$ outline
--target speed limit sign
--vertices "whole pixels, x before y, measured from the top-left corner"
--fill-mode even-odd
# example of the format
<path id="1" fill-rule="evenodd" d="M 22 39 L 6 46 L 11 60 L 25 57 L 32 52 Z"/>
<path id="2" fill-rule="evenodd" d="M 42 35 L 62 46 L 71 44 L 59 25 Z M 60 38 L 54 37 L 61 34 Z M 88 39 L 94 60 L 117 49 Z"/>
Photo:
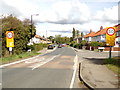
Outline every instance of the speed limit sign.
<path id="1" fill-rule="evenodd" d="M 12 31 L 6 31 L 6 46 L 9 47 L 14 47 L 14 32 Z"/>
<path id="2" fill-rule="evenodd" d="M 8 32 L 7 35 L 7 36 L 10 40 L 14 35 L 13 32 Z"/>
<path id="3" fill-rule="evenodd" d="M 109 27 L 107 30 L 107 34 L 111 36 L 115 34 L 115 29 L 113 27 Z"/>
<path id="4" fill-rule="evenodd" d="M 105 28 L 107 29 L 106 32 L 106 44 L 109 46 L 114 46 L 115 44 L 116 32 L 116 28 L 114 27 L 107 27 L 109 28 Z"/>

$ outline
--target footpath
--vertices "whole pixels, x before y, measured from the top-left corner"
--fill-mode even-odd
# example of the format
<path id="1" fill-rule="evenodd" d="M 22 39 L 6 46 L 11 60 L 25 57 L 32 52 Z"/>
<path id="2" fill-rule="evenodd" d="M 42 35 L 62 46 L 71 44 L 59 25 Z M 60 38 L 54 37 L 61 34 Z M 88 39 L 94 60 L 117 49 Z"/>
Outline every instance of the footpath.
<path id="1" fill-rule="evenodd" d="M 75 49 L 75 50 L 77 53 L 79 60 L 80 66 L 80 70 L 79 74 L 80 78 L 88 87 L 92 89 L 97 88 L 114 88 L 114 89 L 116 88 L 118 90 L 119 87 L 120 89 L 120 86 L 118 84 L 119 82 L 118 75 L 117 75 L 107 68 L 105 64 L 104 66 L 103 60 L 106 58 L 108 58 L 108 53 L 106 52 L 96 52 L 92 51 L 84 50 Z M 112 53 L 112 56 L 118 56 L 118 54 L 119 53 L 116 52 Z"/>

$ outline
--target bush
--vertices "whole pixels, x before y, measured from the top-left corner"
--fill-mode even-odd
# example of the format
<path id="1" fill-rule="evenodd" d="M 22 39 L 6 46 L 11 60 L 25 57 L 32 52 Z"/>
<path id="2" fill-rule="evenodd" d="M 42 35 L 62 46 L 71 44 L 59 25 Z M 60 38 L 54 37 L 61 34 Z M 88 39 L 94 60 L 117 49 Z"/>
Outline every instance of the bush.
<path id="1" fill-rule="evenodd" d="M 74 47 L 74 46 L 76 43 L 76 41 L 72 41 L 69 45 L 72 47 Z"/>
<path id="2" fill-rule="evenodd" d="M 83 47 L 82 43 L 79 43 L 78 45 L 78 49 L 82 49 L 82 45 Z"/>
<path id="3" fill-rule="evenodd" d="M 76 48 L 77 46 L 77 44 L 74 44 L 73 47 Z"/>
<path id="4" fill-rule="evenodd" d="M 102 43 L 98 42 L 92 42 L 91 41 L 90 46 L 95 46 L 93 47 L 98 46 L 102 46 Z"/>
<path id="5" fill-rule="evenodd" d="M 36 44 L 28 46 L 27 48 L 32 50 L 37 51 L 42 50 L 42 49 L 47 47 L 49 45 L 41 43 L 40 44 Z"/>
<path id="6" fill-rule="evenodd" d="M 86 45 L 87 41 L 83 40 L 82 39 L 81 44 L 82 46 Z"/>
<path id="7" fill-rule="evenodd" d="M 70 46 L 73 47 L 73 43 L 71 43 Z"/>

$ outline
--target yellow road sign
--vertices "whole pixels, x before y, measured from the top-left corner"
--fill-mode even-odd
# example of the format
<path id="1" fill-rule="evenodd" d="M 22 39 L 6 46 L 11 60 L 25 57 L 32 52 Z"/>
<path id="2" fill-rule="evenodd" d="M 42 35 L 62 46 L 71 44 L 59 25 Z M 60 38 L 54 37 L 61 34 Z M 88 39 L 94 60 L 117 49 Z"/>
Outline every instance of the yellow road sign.
<path id="1" fill-rule="evenodd" d="M 114 46 L 115 44 L 116 32 L 116 28 L 114 27 L 107 27 L 106 30 L 107 28 L 106 33 L 106 42 L 107 46 Z"/>
<path id="2" fill-rule="evenodd" d="M 6 31 L 6 46 L 9 47 L 14 47 L 14 32 L 12 31 Z"/>

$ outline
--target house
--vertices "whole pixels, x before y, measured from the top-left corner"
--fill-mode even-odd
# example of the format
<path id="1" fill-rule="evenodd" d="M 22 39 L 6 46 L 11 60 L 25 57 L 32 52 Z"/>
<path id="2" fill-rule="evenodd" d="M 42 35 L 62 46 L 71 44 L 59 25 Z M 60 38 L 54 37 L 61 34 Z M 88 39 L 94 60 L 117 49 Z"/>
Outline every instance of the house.
<path id="1" fill-rule="evenodd" d="M 96 32 L 92 32 L 92 31 L 88 34 L 86 34 L 82 40 L 85 40 L 89 42 L 92 41 L 102 42 L 106 42 L 106 30 L 108 29 L 104 28 L 106 29 L 100 29 L 100 30 Z M 120 43 L 120 24 L 113 26 L 116 27 L 116 42 L 119 43 Z"/>
<path id="2" fill-rule="evenodd" d="M 101 27 L 103 26 L 101 26 L 99 31 L 95 32 L 91 32 L 93 31 L 91 29 L 90 32 L 82 37 L 75 38 L 76 42 L 78 39 L 79 42 L 77 43 L 80 43 L 82 39 L 83 40 L 84 40 L 88 42 L 96 41 L 97 42 L 106 42 L 106 30 L 108 29 Z M 120 51 L 120 24 L 114 26 L 112 27 L 116 27 L 116 34 L 115 45 L 116 46 L 112 47 L 112 51 Z M 109 51 L 110 48 L 108 47 L 104 47 L 104 51 Z"/>
<path id="3" fill-rule="evenodd" d="M 42 43 L 53 43 L 47 39 L 42 37 L 38 35 L 35 35 L 31 40 L 30 38 L 30 42 L 26 45 L 30 45 Z"/>
<path id="4" fill-rule="evenodd" d="M 94 39 L 92 38 L 95 33 L 94 31 L 93 33 L 91 29 L 90 32 L 84 36 L 85 37 L 81 40 L 85 40 L 89 42 L 94 41 Z"/>
<path id="5" fill-rule="evenodd" d="M 106 29 L 103 29 L 98 31 L 93 35 L 92 36 L 92 40 L 94 41 L 101 42 L 105 42 L 106 40 Z"/>

